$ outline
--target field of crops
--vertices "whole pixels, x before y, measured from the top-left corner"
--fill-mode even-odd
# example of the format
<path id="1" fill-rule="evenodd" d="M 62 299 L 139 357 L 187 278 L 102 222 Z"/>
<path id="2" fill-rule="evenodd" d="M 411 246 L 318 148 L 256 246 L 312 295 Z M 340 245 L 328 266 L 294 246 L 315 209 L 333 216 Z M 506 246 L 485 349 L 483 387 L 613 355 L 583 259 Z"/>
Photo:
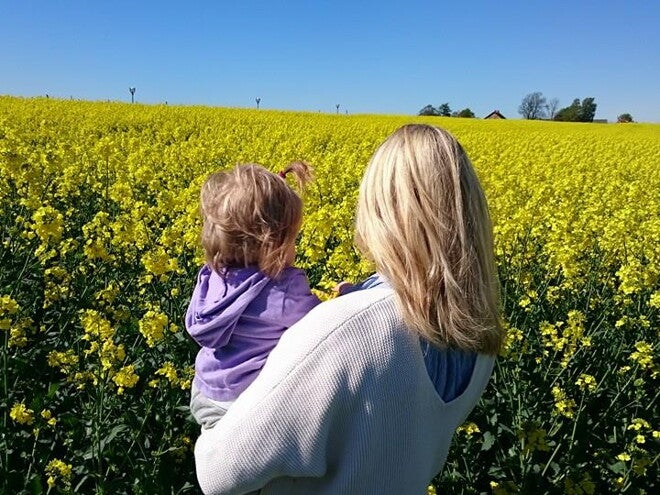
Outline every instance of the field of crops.
<path id="1" fill-rule="evenodd" d="M 296 261 L 321 293 L 340 280 L 358 280 L 372 269 L 352 247 L 352 224 L 361 173 L 376 146 L 394 129 L 410 121 L 430 122 L 450 130 L 466 148 L 482 179 L 495 223 L 496 249 L 509 340 L 483 399 L 457 435 L 445 470 L 433 483 L 445 493 L 658 493 L 660 432 L 658 398 L 660 387 L 660 126 L 572 124 L 546 122 L 330 115 L 187 107 L 150 106 L 0 97 L 0 367 L 0 493 L 197 493 L 192 452 L 198 429 L 186 411 L 195 347 L 184 335 L 183 317 L 201 259 L 197 197 L 206 174 L 242 162 L 258 162 L 276 171 L 292 160 L 303 159 L 314 165 L 316 178 L 305 199 L 305 218 Z"/>

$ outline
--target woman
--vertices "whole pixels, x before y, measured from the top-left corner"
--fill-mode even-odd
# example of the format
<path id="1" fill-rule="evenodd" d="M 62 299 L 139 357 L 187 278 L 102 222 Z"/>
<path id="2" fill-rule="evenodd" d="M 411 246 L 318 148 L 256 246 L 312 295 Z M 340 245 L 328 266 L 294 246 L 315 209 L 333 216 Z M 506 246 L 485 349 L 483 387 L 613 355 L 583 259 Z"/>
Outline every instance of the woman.
<path id="1" fill-rule="evenodd" d="M 394 132 L 374 153 L 361 184 L 356 224 L 356 240 L 360 249 L 374 262 L 379 274 L 366 290 L 350 293 L 318 306 L 284 334 L 256 381 L 243 393 L 222 421 L 200 435 L 195 450 L 198 480 L 205 493 L 238 494 L 261 489 L 261 494 L 421 494 L 444 464 L 453 433 L 476 404 L 488 380 L 504 334 L 498 320 L 497 288 L 492 245 L 492 229 L 484 196 L 469 159 L 457 141 L 444 130 L 425 125 L 407 125 Z"/>

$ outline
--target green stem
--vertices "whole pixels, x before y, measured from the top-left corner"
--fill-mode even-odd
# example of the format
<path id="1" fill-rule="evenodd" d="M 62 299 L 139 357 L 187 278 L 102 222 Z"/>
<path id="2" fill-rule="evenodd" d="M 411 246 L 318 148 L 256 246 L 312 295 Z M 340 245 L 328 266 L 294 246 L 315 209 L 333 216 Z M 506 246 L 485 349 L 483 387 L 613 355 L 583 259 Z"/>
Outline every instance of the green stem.
<path id="1" fill-rule="evenodd" d="M 609 418 L 609 413 L 612 408 L 616 403 L 617 400 L 624 390 L 628 387 L 635 377 L 635 373 L 638 368 L 637 364 L 630 374 L 631 376 L 621 389 L 617 393 L 613 399 L 611 400 L 607 410 L 600 415 L 600 419 L 593 425 L 592 430 L 595 431 L 597 426 L 598 426 L 603 418 Z"/>
<path id="2" fill-rule="evenodd" d="M 30 481 L 30 477 L 32 470 L 32 468 L 35 462 L 35 456 L 37 443 L 39 432 L 38 428 L 34 435 L 34 439 L 33 446 L 31 454 L 31 459 L 25 479 L 24 489 L 27 489 L 28 484 Z"/>
<path id="3" fill-rule="evenodd" d="M 558 442 L 551 456 L 547 462 L 541 474 L 542 478 L 544 476 L 546 472 L 560 448 L 561 446 L 561 442 Z"/>
<path id="4" fill-rule="evenodd" d="M 578 408 L 577 414 L 573 422 L 573 427 L 572 431 L 569 445 L 568 449 L 569 459 L 573 448 L 574 440 L 580 416 L 583 409 L 584 400 L 585 396 L 585 392 L 583 392 L 581 398 L 580 404 Z"/>
<path id="5" fill-rule="evenodd" d="M 5 330 L 4 334 L 3 351 L 2 355 L 3 361 L 3 396 L 8 401 L 9 397 L 8 392 L 8 346 L 9 332 Z M 4 448 L 4 460 L 3 465 L 5 474 L 8 475 L 9 471 L 9 448 Z M 9 409 L 9 402 L 7 402 L 7 406 L 3 412 L 3 431 L 8 431 L 7 427 L 8 419 L 7 409 Z M 8 476 L 3 476 L 3 493 L 7 492 L 7 481 Z"/>

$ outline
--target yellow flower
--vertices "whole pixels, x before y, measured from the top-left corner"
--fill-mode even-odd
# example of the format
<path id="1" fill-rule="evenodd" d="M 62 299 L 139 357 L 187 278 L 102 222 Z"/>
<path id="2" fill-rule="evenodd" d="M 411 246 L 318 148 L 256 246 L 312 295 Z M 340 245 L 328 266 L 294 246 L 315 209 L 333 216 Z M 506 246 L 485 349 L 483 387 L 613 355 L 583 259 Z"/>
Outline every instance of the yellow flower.
<path id="1" fill-rule="evenodd" d="M 30 324 L 16 324 L 10 328 L 8 346 L 11 347 L 25 347 L 28 341 L 27 336 L 25 330 Z"/>
<path id="2" fill-rule="evenodd" d="M 639 364 L 641 368 L 645 369 L 652 367 L 653 363 L 653 347 L 645 341 L 639 341 L 635 343 L 636 352 L 631 353 L 630 358 L 633 361 Z"/>
<path id="3" fill-rule="evenodd" d="M 512 354 L 514 347 L 515 349 L 516 344 L 520 343 L 524 340 L 524 336 L 522 330 L 504 323 L 505 335 L 505 340 L 500 354 L 503 356 L 511 356 L 514 360 L 519 353 Z"/>
<path id="4" fill-rule="evenodd" d="M 490 481 L 490 486 L 493 492 L 493 495 L 511 495 L 519 493 L 519 490 L 515 483 L 508 481 L 504 481 L 503 483 L 499 483 L 495 481 Z"/>
<path id="5" fill-rule="evenodd" d="M 651 460 L 648 456 L 644 455 L 634 461 L 633 466 L 633 471 L 639 476 L 644 476 L 646 473 L 647 467 L 652 464 Z"/>
<path id="6" fill-rule="evenodd" d="M 580 389 L 585 391 L 592 392 L 596 389 L 597 385 L 596 379 L 591 375 L 585 374 L 581 374 L 576 382 L 576 384 Z"/>
<path id="7" fill-rule="evenodd" d="M 656 291 L 650 296 L 649 301 L 649 306 L 653 307 L 654 308 L 660 308 L 660 291 Z"/>
<path id="8" fill-rule="evenodd" d="M 551 304 L 555 302 L 559 299 L 561 290 L 558 286 L 549 286 L 546 292 L 546 297 L 547 301 L 551 303 Z"/>
<path id="9" fill-rule="evenodd" d="M 65 351 L 51 351 L 47 356 L 47 363 L 50 367 L 59 368 L 62 373 L 68 374 L 71 370 L 78 362 L 78 357 L 72 349 L 69 349 Z"/>
<path id="10" fill-rule="evenodd" d="M 177 270 L 178 264 L 176 258 L 171 258 L 161 246 L 160 246 L 142 256 L 142 262 L 148 272 L 157 276 L 161 276 L 171 271 Z"/>
<path id="11" fill-rule="evenodd" d="M 108 286 L 96 293 L 95 298 L 103 304 L 104 306 L 112 304 L 120 292 L 119 285 L 114 282 L 109 282 Z"/>
<path id="12" fill-rule="evenodd" d="M 41 206 L 32 216 L 33 223 L 32 227 L 34 231 L 44 244 L 52 240 L 54 242 L 59 241 L 63 230 L 64 220 L 62 214 L 51 206 Z"/>
<path id="13" fill-rule="evenodd" d="M 108 339 L 103 341 L 103 342 L 98 353 L 103 370 L 110 370 L 115 364 L 123 362 L 126 356 L 123 344 L 116 344 L 112 339 Z"/>
<path id="14" fill-rule="evenodd" d="M 46 420 L 48 425 L 52 427 L 54 427 L 57 423 L 57 419 L 52 416 L 52 412 L 51 411 L 47 409 L 43 409 L 40 414 L 42 418 Z"/>
<path id="15" fill-rule="evenodd" d="M 113 336 L 115 332 L 109 321 L 104 318 L 98 311 L 89 309 L 80 312 L 80 320 L 85 334 L 82 339 L 89 340 L 92 338 L 97 338 L 102 340 L 107 339 Z"/>
<path id="16" fill-rule="evenodd" d="M 19 309 L 18 303 L 8 295 L 0 296 L 0 316 L 5 315 L 11 315 L 17 313 Z"/>
<path id="17" fill-rule="evenodd" d="M 158 369 L 154 374 L 159 375 L 166 377 L 172 385 L 176 386 L 179 382 L 179 378 L 175 366 L 170 362 L 165 362 L 162 367 Z"/>
<path id="18" fill-rule="evenodd" d="M 131 388 L 135 386 L 139 380 L 139 376 L 135 372 L 134 364 L 133 366 L 132 364 L 127 366 L 122 367 L 112 378 L 113 382 L 118 386 L 117 393 L 119 396 L 123 393 L 125 388 Z"/>
<path id="19" fill-rule="evenodd" d="M 467 436 L 471 436 L 476 433 L 479 433 L 480 431 L 479 427 L 474 423 L 472 422 L 468 422 L 460 426 L 457 430 L 459 432 L 464 432 Z"/>
<path id="20" fill-rule="evenodd" d="M 547 429 L 539 428 L 537 424 L 532 424 L 527 429 L 523 429 L 518 432 L 518 437 L 525 442 L 524 449 L 525 452 L 544 451 L 549 451 L 550 449 L 547 438 Z"/>
<path id="21" fill-rule="evenodd" d="M 26 407 L 23 402 L 14 404 L 10 411 L 10 418 L 16 422 L 20 424 L 24 424 L 31 425 L 34 420 L 34 411 Z"/>
<path id="22" fill-rule="evenodd" d="M 551 390 L 555 400 L 555 410 L 552 412 L 557 415 L 562 415 L 568 418 L 572 418 L 575 416 L 574 409 L 577 405 L 573 399 L 567 398 L 566 393 L 559 387 L 556 386 Z"/>
<path id="23" fill-rule="evenodd" d="M 164 331 L 168 324 L 168 317 L 163 313 L 155 309 L 151 309 L 147 311 L 139 322 L 139 331 L 144 337 L 148 346 L 153 347 L 158 342 L 164 338 Z"/>
<path id="24" fill-rule="evenodd" d="M 631 423 L 627 428 L 627 430 L 632 430 L 639 431 L 643 428 L 646 429 L 650 429 L 651 427 L 649 423 L 645 420 L 641 418 L 634 418 Z"/>
<path id="25" fill-rule="evenodd" d="M 50 461 L 45 468 L 45 472 L 48 477 L 47 483 L 52 489 L 58 480 L 62 482 L 64 488 L 66 489 L 70 488 L 72 473 L 72 465 L 56 458 Z"/>

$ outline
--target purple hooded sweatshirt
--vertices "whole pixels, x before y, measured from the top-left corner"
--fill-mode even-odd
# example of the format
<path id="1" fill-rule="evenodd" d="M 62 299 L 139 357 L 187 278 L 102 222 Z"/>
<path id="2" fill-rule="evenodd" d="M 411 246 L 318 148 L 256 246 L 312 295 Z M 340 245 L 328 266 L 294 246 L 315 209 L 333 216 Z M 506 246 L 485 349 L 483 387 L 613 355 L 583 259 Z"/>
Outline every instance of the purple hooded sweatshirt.
<path id="1" fill-rule="evenodd" d="M 258 375 L 283 332 L 306 314 L 321 301 L 311 292 L 305 273 L 299 269 L 291 267 L 286 268 L 277 279 L 270 278 L 254 267 L 230 269 L 224 279 L 206 265 L 200 271 L 187 312 L 185 320 L 187 331 L 201 347 L 196 359 L 194 383 L 205 396 L 216 401 L 229 402 L 235 400 Z"/>

